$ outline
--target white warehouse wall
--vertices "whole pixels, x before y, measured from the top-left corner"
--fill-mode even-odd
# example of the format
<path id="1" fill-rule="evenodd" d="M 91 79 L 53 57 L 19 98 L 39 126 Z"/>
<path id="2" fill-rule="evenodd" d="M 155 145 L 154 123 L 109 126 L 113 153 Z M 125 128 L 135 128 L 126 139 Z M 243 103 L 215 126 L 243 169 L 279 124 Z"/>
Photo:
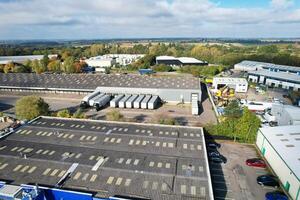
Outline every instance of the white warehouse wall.
<path id="1" fill-rule="evenodd" d="M 263 135 L 260 131 L 258 131 L 256 144 L 262 154 L 262 149 L 265 148 L 264 158 L 265 158 L 273 170 L 280 180 L 283 186 L 284 187 L 287 181 L 290 183 L 290 187 L 289 192 L 290 196 L 294 199 L 296 199 L 298 191 L 300 188 L 300 182 L 281 158 L 274 149 L 268 141 Z"/>

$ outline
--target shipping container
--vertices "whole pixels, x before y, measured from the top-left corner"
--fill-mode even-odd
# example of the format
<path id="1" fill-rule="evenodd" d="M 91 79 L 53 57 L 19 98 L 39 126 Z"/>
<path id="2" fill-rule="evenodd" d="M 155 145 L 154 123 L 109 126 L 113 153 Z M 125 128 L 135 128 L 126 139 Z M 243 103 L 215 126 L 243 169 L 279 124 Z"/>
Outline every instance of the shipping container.
<path id="1" fill-rule="evenodd" d="M 88 101 L 88 105 L 91 106 L 93 106 L 95 102 L 95 100 L 97 100 L 104 96 L 105 94 L 104 93 L 100 93 L 100 94 L 94 97 Z"/>
<path id="2" fill-rule="evenodd" d="M 134 102 L 134 108 L 138 108 L 136 109 L 141 108 L 141 103 L 145 97 L 145 95 L 139 95 L 139 96 Z"/>
<path id="3" fill-rule="evenodd" d="M 93 106 L 95 107 L 98 112 L 101 108 L 102 108 L 111 100 L 111 96 L 109 95 L 105 95 L 103 96 L 99 99 L 95 100 L 95 102 Z"/>
<path id="4" fill-rule="evenodd" d="M 123 94 L 122 94 L 115 96 L 110 102 L 110 107 L 118 107 L 119 101 L 126 95 Z"/>
<path id="5" fill-rule="evenodd" d="M 96 96 L 100 94 L 100 91 L 95 91 L 91 93 L 90 93 L 85 96 L 81 102 L 80 106 L 83 107 L 87 107 L 88 105 L 88 101 Z"/>
<path id="6" fill-rule="evenodd" d="M 126 108 L 133 108 L 133 103 L 136 99 L 138 96 L 139 95 L 133 95 L 126 101 L 125 106 L 126 104 Z"/>
<path id="7" fill-rule="evenodd" d="M 141 108 L 143 109 L 147 109 L 148 107 L 148 103 L 151 98 L 151 95 L 149 95 L 145 96 L 145 97 L 141 103 Z"/>
<path id="8" fill-rule="evenodd" d="M 125 95 L 119 102 L 119 108 L 125 108 L 125 102 L 132 96 L 130 95 Z"/>
<path id="9" fill-rule="evenodd" d="M 148 105 L 148 109 L 155 109 L 156 108 L 158 104 L 160 99 L 159 98 L 158 96 L 151 96 L 153 97 L 149 100 Z"/>

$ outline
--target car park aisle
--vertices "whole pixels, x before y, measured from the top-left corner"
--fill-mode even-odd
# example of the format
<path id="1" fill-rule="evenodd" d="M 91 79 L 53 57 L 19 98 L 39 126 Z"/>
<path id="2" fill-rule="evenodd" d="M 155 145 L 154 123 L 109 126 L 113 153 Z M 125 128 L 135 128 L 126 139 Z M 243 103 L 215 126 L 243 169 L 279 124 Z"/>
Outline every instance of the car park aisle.
<path id="1" fill-rule="evenodd" d="M 275 190 L 271 188 L 262 187 L 256 183 L 256 178 L 259 176 L 268 173 L 266 169 L 251 167 L 247 166 L 245 162 L 248 159 L 258 157 L 254 146 L 241 144 L 230 142 L 217 142 L 221 144 L 221 146 L 218 150 L 222 156 L 226 157 L 226 163 L 219 164 L 210 162 L 211 173 L 214 192 L 215 199 L 219 200 L 222 199 L 226 199 L 230 200 L 232 199 L 239 200 L 243 199 L 252 200 L 261 200 L 265 199 L 265 193 Z"/>

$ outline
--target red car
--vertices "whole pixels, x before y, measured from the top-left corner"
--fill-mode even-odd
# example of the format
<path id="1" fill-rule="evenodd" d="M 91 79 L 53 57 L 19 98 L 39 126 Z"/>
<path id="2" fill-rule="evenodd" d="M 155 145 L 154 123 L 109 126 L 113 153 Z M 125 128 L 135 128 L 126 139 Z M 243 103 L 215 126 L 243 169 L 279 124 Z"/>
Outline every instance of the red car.
<path id="1" fill-rule="evenodd" d="M 256 167 L 262 168 L 266 168 L 266 163 L 261 159 L 257 158 L 253 158 L 251 159 L 247 159 L 246 161 L 246 165 Z"/>

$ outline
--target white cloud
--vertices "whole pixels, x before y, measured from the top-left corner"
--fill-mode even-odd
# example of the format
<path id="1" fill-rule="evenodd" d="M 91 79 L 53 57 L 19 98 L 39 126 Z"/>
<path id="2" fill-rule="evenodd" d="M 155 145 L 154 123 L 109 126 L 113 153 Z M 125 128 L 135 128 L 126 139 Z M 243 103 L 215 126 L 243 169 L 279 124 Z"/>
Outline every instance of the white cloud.
<path id="1" fill-rule="evenodd" d="M 293 1 L 289 0 L 272 0 L 269 8 L 226 8 L 207 0 L 115 0 L 111 1 L 103 0 L 26 0 L 14 0 L 0 3 L 0 26 L 5 27 L 11 30 L 0 31 L 0 38 L 15 37 L 63 38 L 72 37 L 79 37 L 83 38 L 88 37 L 98 38 L 107 37 L 144 37 L 187 36 L 209 36 L 217 34 L 220 36 L 229 36 L 237 34 L 239 30 L 241 36 L 256 36 L 245 31 L 257 27 L 266 27 L 266 30 L 257 30 L 257 36 L 267 34 L 273 35 L 270 29 L 268 33 L 267 27 L 275 27 L 286 26 L 295 27 L 300 24 L 300 9 L 293 9 Z M 294 31 L 293 34 L 300 34 L 300 31 Z M 19 33 L 23 31 L 23 35 Z"/>

